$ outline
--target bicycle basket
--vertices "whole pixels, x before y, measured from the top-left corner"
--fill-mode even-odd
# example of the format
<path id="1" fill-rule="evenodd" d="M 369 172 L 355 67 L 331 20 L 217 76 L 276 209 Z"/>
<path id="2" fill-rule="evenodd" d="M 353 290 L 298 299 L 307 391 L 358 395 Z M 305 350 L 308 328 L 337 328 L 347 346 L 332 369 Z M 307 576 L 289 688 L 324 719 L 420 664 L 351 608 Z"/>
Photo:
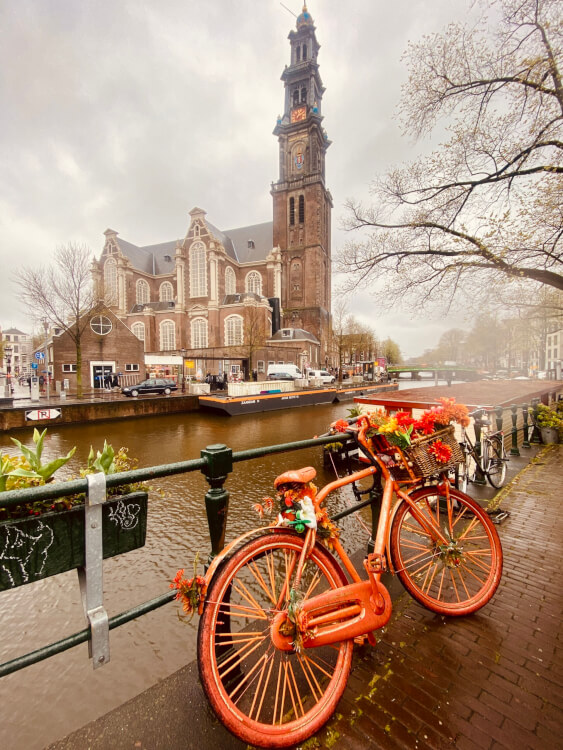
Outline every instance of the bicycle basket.
<path id="1" fill-rule="evenodd" d="M 437 475 L 454 467 L 464 460 L 463 452 L 454 434 L 454 426 L 451 425 L 430 435 L 414 439 L 408 448 L 402 449 L 389 444 L 383 435 L 376 435 L 373 439 L 374 450 L 379 453 L 383 453 L 392 458 L 392 462 L 386 465 L 395 481 L 407 481 L 419 478 L 426 478 Z M 437 439 L 451 448 L 451 458 L 446 462 L 439 462 L 434 455 L 428 451 L 431 446 Z"/>

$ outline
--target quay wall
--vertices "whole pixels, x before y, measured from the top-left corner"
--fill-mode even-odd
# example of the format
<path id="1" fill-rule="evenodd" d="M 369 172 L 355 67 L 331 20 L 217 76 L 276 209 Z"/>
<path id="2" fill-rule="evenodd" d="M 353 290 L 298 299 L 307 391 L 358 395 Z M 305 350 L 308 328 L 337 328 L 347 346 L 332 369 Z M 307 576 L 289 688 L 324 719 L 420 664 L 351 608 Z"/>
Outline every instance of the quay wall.
<path id="1" fill-rule="evenodd" d="M 49 425 L 60 425 L 82 423 L 92 421 L 101 421 L 162 415 L 196 411 L 199 407 L 197 395 L 176 395 L 172 397 L 92 401 L 88 400 L 67 402 L 63 400 L 53 399 L 48 403 L 28 403 L 24 406 L 16 406 L 10 409 L 0 409 L 0 430 L 4 431 L 35 427 L 42 428 Z M 58 409 L 60 415 L 53 419 L 29 420 L 25 413 Z"/>

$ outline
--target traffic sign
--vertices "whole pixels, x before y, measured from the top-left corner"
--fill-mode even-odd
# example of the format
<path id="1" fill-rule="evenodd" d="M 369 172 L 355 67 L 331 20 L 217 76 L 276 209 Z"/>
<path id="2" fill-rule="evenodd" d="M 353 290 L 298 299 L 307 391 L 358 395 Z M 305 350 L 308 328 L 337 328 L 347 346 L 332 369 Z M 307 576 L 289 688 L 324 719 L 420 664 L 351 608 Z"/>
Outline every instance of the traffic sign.
<path id="1" fill-rule="evenodd" d="M 40 351 L 36 351 L 38 352 L 35 352 L 35 358 L 38 360 L 44 360 L 45 356 L 44 352 Z"/>
<path id="2" fill-rule="evenodd" d="M 38 364 L 33 362 L 31 364 L 31 368 L 35 370 L 38 368 Z"/>
<path id="3" fill-rule="evenodd" d="M 34 410 L 26 410 L 25 415 L 26 420 L 36 421 L 39 420 L 48 420 L 57 418 L 61 415 L 61 411 L 58 409 L 38 409 Z"/>

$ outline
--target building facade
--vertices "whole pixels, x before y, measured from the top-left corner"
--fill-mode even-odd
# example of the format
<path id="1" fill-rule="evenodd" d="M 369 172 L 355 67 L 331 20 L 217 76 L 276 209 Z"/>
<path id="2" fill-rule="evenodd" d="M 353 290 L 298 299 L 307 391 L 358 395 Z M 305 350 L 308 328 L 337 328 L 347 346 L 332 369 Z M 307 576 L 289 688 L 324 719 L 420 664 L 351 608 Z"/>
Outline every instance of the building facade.
<path id="1" fill-rule="evenodd" d="M 101 257 L 93 265 L 94 279 L 106 303 L 143 344 L 146 353 L 184 352 L 187 359 L 197 360 L 202 368 L 222 372 L 243 368 L 246 376 L 261 363 L 286 361 L 311 367 L 327 365 L 331 298 L 330 231 L 332 200 L 325 183 L 325 154 L 330 143 L 322 126 L 321 104 L 324 91 L 317 61 L 319 46 L 312 17 L 305 7 L 290 35 L 290 62 L 282 74 L 285 93 L 284 109 L 275 126 L 279 151 L 279 180 L 272 185 L 273 221 L 223 231 L 209 221 L 205 209 L 192 208 L 185 237 L 151 246 L 137 246 L 121 238 L 116 230 L 108 229 Z"/>

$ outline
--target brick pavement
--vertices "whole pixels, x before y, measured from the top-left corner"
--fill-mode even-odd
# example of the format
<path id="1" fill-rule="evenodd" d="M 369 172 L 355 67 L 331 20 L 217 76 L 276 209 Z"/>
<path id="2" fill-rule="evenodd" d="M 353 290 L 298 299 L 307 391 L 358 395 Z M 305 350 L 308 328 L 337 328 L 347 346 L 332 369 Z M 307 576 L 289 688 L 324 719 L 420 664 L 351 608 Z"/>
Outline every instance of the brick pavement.
<path id="1" fill-rule="evenodd" d="M 365 647 L 357 651 L 354 669 L 336 717 L 316 736 L 313 748 L 384 748 L 484 750 L 503 748 L 515 750 L 563 748 L 563 659 L 561 623 L 563 604 L 563 575 L 560 564 L 563 535 L 563 446 L 547 446 L 519 475 L 502 498 L 502 508 L 511 512 L 499 528 L 504 554 L 504 570 L 501 584 L 493 600 L 475 616 L 447 619 L 424 610 L 405 593 L 395 601 L 393 616 L 375 649 Z"/>
<path id="2" fill-rule="evenodd" d="M 502 507 L 511 514 L 499 527 L 504 553 L 504 574 L 496 596 L 481 611 L 467 618 L 443 618 L 422 608 L 393 582 L 394 613 L 388 626 L 378 634 L 379 646 L 357 648 L 350 680 L 336 713 L 327 726 L 301 747 L 305 750 L 336 748 L 340 750 L 393 749 L 439 750 L 453 747 L 459 750 L 537 750 L 563 748 L 563 669 L 561 623 L 563 595 L 563 575 L 560 565 L 563 526 L 563 446 L 545 446 L 502 495 Z M 196 664 L 191 664 L 114 711 L 51 746 L 51 750 L 115 750 L 135 747 L 144 750 L 205 750 L 218 747 L 228 750 L 243 750 L 246 746 L 228 734 L 212 715 L 198 683 Z"/>

